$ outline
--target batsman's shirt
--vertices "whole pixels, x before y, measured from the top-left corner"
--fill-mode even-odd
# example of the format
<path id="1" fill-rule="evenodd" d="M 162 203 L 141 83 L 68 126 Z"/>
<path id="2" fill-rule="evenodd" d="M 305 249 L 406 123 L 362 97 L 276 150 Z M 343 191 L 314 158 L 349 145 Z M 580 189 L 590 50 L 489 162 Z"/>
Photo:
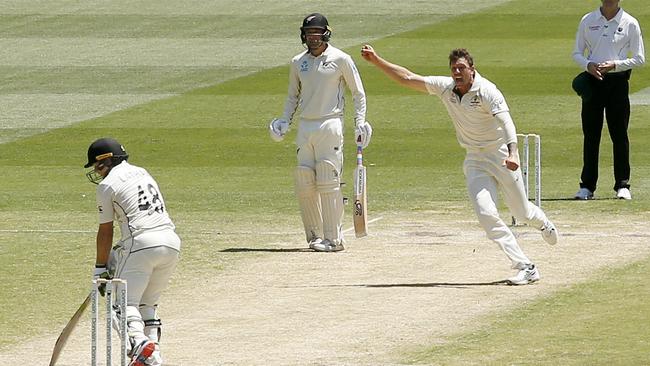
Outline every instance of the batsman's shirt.
<path id="1" fill-rule="evenodd" d="M 164 200 L 157 183 L 146 170 L 124 161 L 112 169 L 108 175 L 99 183 L 96 193 L 100 224 L 115 221 L 119 223 L 121 234 L 121 244 L 132 252 L 155 246 L 167 246 L 180 251 L 180 240 L 174 231 L 175 227 L 168 214 Z M 154 232 L 164 234 L 168 231 L 168 235 L 147 236 L 146 234 Z M 149 240 L 154 236 L 156 240 Z"/>
<path id="2" fill-rule="evenodd" d="M 324 52 L 316 57 L 306 51 L 294 57 L 291 62 L 289 78 L 288 95 L 283 116 L 289 122 L 299 106 L 301 110 L 301 119 L 312 120 L 320 120 L 332 117 L 342 117 L 344 112 L 344 104 L 345 84 L 350 89 L 355 107 L 355 121 L 365 121 L 366 109 L 366 98 L 360 75 L 351 57 L 347 54 L 329 44 Z"/>
<path id="3" fill-rule="evenodd" d="M 461 98 L 453 91 L 455 84 L 452 77 L 438 76 L 429 76 L 425 78 L 425 84 L 430 94 L 439 96 L 454 124 L 457 139 L 460 145 L 467 150 L 486 149 L 497 149 L 507 142 L 505 138 L 505 131 L 494 115 L 503 112 L 510 112 L 504 97 L 493 83 L 481 77 L 479 73 L 475 72 L 474 81 L 469 91 Z"/>

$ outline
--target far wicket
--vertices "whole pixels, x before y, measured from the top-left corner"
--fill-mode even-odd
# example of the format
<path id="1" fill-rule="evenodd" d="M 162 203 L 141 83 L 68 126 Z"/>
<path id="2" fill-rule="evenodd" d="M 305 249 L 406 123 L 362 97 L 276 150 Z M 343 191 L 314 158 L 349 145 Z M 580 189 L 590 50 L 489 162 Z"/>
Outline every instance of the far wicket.
<path id="1" fill-rule="evenodd" d="M 127 354 L 127 344 L 128 340 L 127 331 L 127 318 L 126 314 L 127 298 L 127 284 L 125 280 L 119 279 L 98 279 L 92 281 L 91 300 L 91 366 L 97 366 L 98 329 L 99 313 L 99 286 L 105 284 L 106 314 L 106 366 L 112 366 L 112 341 L 113 327 L 115 326 L 119 333 L 119 338 L 121 338 L 120 357 L 120 366 L 127 366 L 129 361 Z M 118 313 L 115 313 L 113 296 L 118 292 L 120 293 L 116 295 Z M 112 320 L 115 315 L 116 323 Z"/>
<path id="2" fill-rule="evenodd" d="M 517 136 L 523 140 L 523 158 L 520 162 L 526 196 L 530 199 L 529 171 L 530 159 L 530 140 L 533 139 L 535 147 L 534 159 L 535 189 L 535 204 L 539 207 L 541 207 L 541 194 L 542 190 L 541 181 L 541 137 L 537 134 L 517 134 Z M 515 217 L 512 217 L 512 224 L 515 225 L 517 224 Z"/>

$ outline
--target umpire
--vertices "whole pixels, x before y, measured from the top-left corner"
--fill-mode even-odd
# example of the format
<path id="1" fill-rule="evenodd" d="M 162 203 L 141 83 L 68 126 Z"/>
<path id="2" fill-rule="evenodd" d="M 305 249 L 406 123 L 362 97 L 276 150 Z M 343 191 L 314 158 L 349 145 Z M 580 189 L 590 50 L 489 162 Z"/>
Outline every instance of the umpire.
<path id="1" fill-rule="evenodd" d="M 645 63 L 644 48 L 640 27 L 638 21 L 619 7 L 620 0 L 601 0 L 602 6 L 598 9 L 585 15 L 580 22 L 577 34 L 573 58 L 586 71 L 577 76 L 573 83 L 573 87 L 582 98 L 582 127 L 584 136 L 583 159 L 580 188 L 574 197 L 581 200 L 593 199 L 597 187 L 598 173 L 599 148 L 603 123 L 603 113 L 606 117 L 608 129 L 613 146 L 614 173 L 616 197 L 620 199 L 631 199 L 629 180 L 630 174 L 628 129 L 630 110 L 629 95 L 629 80 L 632 68 L 639 67 Z"/>

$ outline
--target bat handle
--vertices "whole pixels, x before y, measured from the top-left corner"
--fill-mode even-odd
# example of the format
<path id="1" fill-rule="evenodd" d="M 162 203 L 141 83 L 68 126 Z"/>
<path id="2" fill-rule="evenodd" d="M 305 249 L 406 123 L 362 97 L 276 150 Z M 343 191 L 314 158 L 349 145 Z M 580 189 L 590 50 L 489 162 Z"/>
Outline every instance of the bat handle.
<path id="1" fill-rule="evenodd" d="M 357 151 L 356 155 L 357 161 L 357 165 L 360 166 L 363 164 L 363 150 L 361 145 L 357 145 Z"/>

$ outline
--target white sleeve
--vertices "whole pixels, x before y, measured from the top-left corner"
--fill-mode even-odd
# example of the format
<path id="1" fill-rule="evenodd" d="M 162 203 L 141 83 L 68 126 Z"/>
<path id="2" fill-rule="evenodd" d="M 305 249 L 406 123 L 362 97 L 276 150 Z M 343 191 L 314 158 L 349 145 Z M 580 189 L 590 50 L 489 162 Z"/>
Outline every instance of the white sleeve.
<path id="1" fill-rule="evenodd" d="M 637 22 L 633 22 L 630 26 L 630 34 L 629 53 L 631 57 L 621 60 L 615 61 L 615 71 L 625 71 L 633 68 L 642 66 L 645 62 L 644 47 L 642 36 L 639 24 Z"/>
<path id="2" fill-rule="evenodd" d="M 113 196 L 113 191 L 108 185 L 102 184 L 98 184 L 96 194 L 96 199 L 99 218 L 99 224 L 101 224 L 114 221 Z"/>
<path id="3" fill-rule="evenodd" d="M 495 117 L 503 129 L 505 137 L 505 144 L 509 144 L 514 142 L 517 143 L 516 128 L 512 119 L 509 112 L 505 111 L 506 112 L 500 112 L 495 115 Z"/>
<path id="4" fill-rule="evenodd" d="M 582 18 L 582 19 L 579 25 L 576 35 L 574 50 L 572 56 L 575 62 L 580 65 L 582 69 L 586 70 L 588 65 L 589 61 L 584 55 L 587 44 L 585 36 L 585 30 L 586 24 L 585 19 L 587 15 Z"/>
<path id="5" fill-rule="evenodd" d="M 429 94 L 434 95 L 440 96 L 444 90 L 448 87 L 450 77 L 438 76 L 428 76 L 424 78 L 425 85 Z"/>
<path id="6" fill-rule="evenodd" d="M 365 121 L 366 115 L 366 96 L 359 72 L 351 57 L 346 56 L 344 60 L 344 66 L 342 70 L 343 77 L 352 94 L 355 111 L 354 116 L 355 124 Z"/>
<path id="7" fill-rule="evenodd" d="M 292 61 L 290 65 L 289 78 L 288 92 L 284 110 L 283 114 L 283 118 L 290 123 L 298 107 L 299 98 L 301 87 L 299 78 L 297 70 L 294 62 Z"/>

